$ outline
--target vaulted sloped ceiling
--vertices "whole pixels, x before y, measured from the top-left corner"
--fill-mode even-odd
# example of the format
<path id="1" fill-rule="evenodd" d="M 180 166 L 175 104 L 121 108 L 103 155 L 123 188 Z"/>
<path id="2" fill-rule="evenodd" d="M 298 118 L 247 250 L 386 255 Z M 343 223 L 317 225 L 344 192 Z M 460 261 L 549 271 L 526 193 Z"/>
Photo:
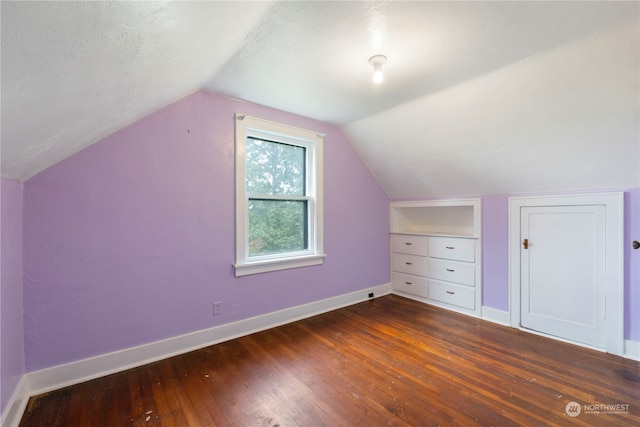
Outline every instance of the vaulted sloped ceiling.
<path id="1" fill-rule="evenodd" d="M 201 88 L 242 44 L 246 36 L 264 15 L 271 5 L 267 2 L 67 1 L 40 2 L 2 1 L 0 5 L 2 39 L 1 43 L 2 89 L 2 175 L 24 180 L 115 131 Z"/>
<path id="2" fill-rule="evenodd" d="M 638 26 L 621 25 L 607 31 L 554 48 L 505 66 L 430 95 L 418 98 L 346 125 L 345 131 L 390 195 L 396 198 L 429 197 L 449 197 L 457 195 L 485 195 L 605 189 L 640 186 L 640 127 L 638 56 Z"/>
<path id="3" fill-rule="evenodd" d="M 24 180 L 108 134 L 193 91 L 204 89 L 340 125 L 391 198 L 443 197 L 640 186 L 640 4 L 636 2 L 92 2 L 2 2 L 2 175 Z M 386 54 L 385 80 L 380 86 L 372 84 L 369 56 Z"/>

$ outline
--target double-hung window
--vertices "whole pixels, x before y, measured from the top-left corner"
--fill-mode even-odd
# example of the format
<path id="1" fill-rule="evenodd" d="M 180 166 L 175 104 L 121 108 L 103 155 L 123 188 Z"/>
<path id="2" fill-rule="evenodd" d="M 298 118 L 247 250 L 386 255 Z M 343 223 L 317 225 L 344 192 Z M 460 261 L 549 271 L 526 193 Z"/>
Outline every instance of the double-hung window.
<path id="1" fill-rule="evenodd" d="M 236 113 L 236 261 L 234 265 L 237 276 L 319 264 L 323 263 L 322 176 L 322 151 L 323 135 L 313 132 Z"/>

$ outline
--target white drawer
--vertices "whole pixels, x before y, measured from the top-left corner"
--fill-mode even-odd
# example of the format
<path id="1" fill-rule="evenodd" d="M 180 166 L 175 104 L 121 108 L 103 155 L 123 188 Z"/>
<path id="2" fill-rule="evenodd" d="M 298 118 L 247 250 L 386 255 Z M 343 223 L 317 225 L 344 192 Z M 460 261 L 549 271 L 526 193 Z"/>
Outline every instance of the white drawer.
<path id="1" fill-rule="evenodd" d="M 428 293 L 429 299 L 464 308 L 474 310 L 475 308 L 475 289 L 467 286 L 463 286 L 459 285 L 431 280 L 428 280 Z"/>
<path id="2" fill-rule="evenodd" d="M 453 282 L 470 286 L 475 286 L 475 264 L 441 259 L 429 258 L 428 267 L 429 277 L 450 282 Z"/>
<path id="3" fill-rule="evenodd" d="M 393 252 L 417 255 L 427 256 L 428 246 L 428 237 L 424 236 L 397 234 L 391 234 L 391 251 Z"/>
<path id="4" fill-rule="evenodd" d="M 430 237 L 428 247 L 429 256 L 437 258 L 441 258 L 455 260 L 471 262 L 475 262 L 475 240 L 471 239 L 442 237 Z"/>
<path id="5" fill-rule="evenodd" d="M 421 276 L 427 276 L 428 266 L 428 258 L 421 256 L 396 253 L 392 253 L 392 270 L 399 272 Z"/>
<path id="6" fill-rule="evenodd" d="M 392 289 L 424 297 L 427 298 L 427 291 L 428 287 L 426 278 L 396 272 L 392 272 Z"/>

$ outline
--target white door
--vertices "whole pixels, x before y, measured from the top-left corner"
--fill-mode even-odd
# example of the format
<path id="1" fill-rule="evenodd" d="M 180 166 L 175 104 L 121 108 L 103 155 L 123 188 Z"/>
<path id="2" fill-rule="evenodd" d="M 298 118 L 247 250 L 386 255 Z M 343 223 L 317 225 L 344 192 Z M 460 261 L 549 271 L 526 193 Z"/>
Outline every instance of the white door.
<path id="1" fill-rule="evenodd" d="M 606 205 L 569 205 L 565 206 L 546 206 L 520 207 L 521 323 L 522 327 L 570 340 L 601 348 L 606 348 L 606 259 L 605 255 L 606 233 Z"/>

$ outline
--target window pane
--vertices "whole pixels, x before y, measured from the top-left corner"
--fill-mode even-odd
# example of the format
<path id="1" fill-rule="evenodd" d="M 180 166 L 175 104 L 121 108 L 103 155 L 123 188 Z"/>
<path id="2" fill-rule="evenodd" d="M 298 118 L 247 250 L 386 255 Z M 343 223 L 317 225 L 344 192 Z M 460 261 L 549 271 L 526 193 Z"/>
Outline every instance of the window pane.
<path id="1" fill-rule="evenodd" d="M 287 195 L 305 196 L 305 163 L 306 150 L 304 147 L 257 139 L 249 137 L 246 142 L 246 190 L 248 194 Z"/>
<path id="2" fill-rule="evenodd" d="M 300 251 L 308 249 L 307 232 L 307 201 L 290 201 L 249 199 L 249 256 L 264 255 Z"/>

